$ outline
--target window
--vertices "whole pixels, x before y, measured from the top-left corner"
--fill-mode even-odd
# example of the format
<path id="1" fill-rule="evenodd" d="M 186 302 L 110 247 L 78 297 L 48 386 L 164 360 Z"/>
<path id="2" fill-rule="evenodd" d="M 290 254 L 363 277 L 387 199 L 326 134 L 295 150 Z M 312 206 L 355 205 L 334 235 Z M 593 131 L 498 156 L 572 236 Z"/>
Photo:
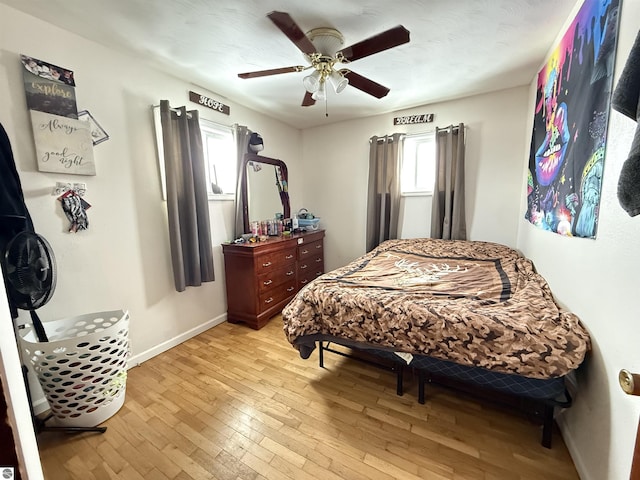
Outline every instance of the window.
<path id="1" fill-rule="evenodd" d="M 435 144 L 435 132 L 407 136 L 404 141 L 404 147 L 402 168 L 401 175 L 401 190 L 403 195 L 429 195 L 433 192 L 435 181 L 435 157 L 436 153 Z"/>
<path id="2" fill-rule="evenodd" d="M 235 194 L 236 186 L 236 149 L 232 131 L 230 127 L 220 125 L 204 119 L 200 119 L 200 124 L 203 140 L 203 147 L 206 166 L 207 182 L 207 189 L 210 199 L 233 199 Z"/>
<path id="3" fill-rule="evenodd" d="M 205 163 L 206 181 L 208 196 L 210 200 L 233 200 L 235 196 L 236 184 L 236 148 L 232 128 L 225 126 L 200 118 L 200 129 L 202 134 Z M 165 166 L 164 159 L 160 110 L 159 106 L 153 108 L 161 186 L 163 199 L 166 200 Z"/>

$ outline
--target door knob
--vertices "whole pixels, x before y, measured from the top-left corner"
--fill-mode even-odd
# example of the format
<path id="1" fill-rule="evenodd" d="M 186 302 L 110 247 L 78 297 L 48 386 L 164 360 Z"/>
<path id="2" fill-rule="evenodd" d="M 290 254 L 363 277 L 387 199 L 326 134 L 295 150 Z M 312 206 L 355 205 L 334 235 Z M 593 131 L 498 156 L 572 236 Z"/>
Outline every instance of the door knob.
<path id="1" fill-rule="evenodd" d="M 624 392 L 630 395 L 640 395 L 640 374 L 634 374 L 624 369 L 622 369 L 619 374 L 619 382 L 621 387 Z"/>

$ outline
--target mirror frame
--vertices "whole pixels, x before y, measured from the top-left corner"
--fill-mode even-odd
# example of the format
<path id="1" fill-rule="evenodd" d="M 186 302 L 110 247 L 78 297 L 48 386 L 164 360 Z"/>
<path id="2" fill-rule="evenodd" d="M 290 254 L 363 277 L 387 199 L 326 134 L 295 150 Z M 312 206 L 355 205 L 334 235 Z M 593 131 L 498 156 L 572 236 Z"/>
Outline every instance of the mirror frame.
<path id="1" fill-rule="evenodd" d="M 244 154 L 241 172 L 242 177 L 241 194 L 242 209 L 243 215 L 244 232 L 248 233 L 251 231 L 249 223 L 249 213 L 248 192 L 247 187 L 248 183 L 247 178 L 247 166 L 249 162 L 257 162 L 272 165 L 275 167 L 280 167 L 282 180 L 287 182 L 287 196 L 280 195 L 280 199 L 283 207 L 283 218 L 290 218 L 290 203 L 288 193 L 288 172 L 286 164 L 281 160 L 250 153 Z"/>

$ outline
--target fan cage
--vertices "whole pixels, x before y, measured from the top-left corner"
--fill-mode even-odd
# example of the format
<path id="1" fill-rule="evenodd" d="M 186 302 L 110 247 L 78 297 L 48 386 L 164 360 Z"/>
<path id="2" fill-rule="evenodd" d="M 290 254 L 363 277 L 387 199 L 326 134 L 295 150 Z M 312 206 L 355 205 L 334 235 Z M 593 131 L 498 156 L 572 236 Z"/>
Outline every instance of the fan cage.
<path id="1" fill-rule="evenodd" d="M 25 310 L 35 310 L 46 304 L 52 296 L 55 290 L 57 281 L 55 256 L 49 243 L 43 236 L 33 232 L 23 231 L 14 236 L 7 246 L 4 261 L 6 267 L 7 289 L 12 301 L 16 307 Z"/>
<path id="2" fill-rule="evenodd" d="M 103 422 L 117 412 L 124 403 L 126 389 L 127 367 L 130 350 L 128 334 L 129 328 L 129 313 L 121 310 L 88 314 L 59 320 L 44 322 L 50 342 L 37 342 L 33 328 L 27 327 L 21 334 L 22 346 L 31 367 L 36 375 L 58 425 L 76 427 L 93 427 Z"/>

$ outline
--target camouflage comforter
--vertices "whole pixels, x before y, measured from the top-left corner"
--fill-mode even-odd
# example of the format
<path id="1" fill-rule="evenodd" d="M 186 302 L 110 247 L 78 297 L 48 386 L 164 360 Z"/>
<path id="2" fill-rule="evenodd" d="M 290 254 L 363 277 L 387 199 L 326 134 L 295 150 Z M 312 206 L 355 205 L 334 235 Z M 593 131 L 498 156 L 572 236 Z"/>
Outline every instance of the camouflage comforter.
<path id="1" fill-rule="evenodd" d="M 335 338 L 383 349 L 424 355 L 499 372 L 544 379 L 562 376 L 579 366 L 590 347 L 590 336 L 575 315 L 559 308 L 545 279 L 535 272 L 532 262 L 513 249 L 495 243 L 425 239 L 389 240 L 348 265 L 321 276 L 303 288 L 283 310 L 284 329 L 289 342 L 297 348 L 303 358 L 307 358 L 315 347 L 316 340 Z"/>

